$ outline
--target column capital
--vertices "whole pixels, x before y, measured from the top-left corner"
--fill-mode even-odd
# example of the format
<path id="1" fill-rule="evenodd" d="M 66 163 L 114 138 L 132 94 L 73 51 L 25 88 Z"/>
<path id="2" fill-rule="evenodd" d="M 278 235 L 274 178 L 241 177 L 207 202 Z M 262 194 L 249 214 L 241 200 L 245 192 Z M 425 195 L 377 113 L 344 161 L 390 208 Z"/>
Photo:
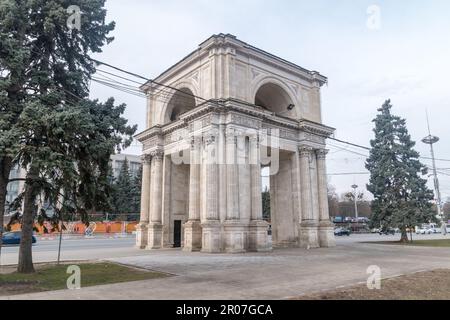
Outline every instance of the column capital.
<path id="1" fill-rule="evenodd" d="M 227 130 L 225 135 L 225 139 L 227 144 L 237 144 L 237 135 L 235 131 L 233 130 Z"/>
<path id="2" fill-rule="evenodd" d="M 208 146 L 215 142 L 216 140 L 216 136 L 212 134 L 205 136 L 204 142 L 205 140 L 205 145 Z"/>
<path id="3" fill-rule="evenodd" d="M 314 149 L 312 147 L 306 146 L 299 146 L 298 150 L 299 150 L 300 157 L 309 157 L 313 151 Z"/>
<path id="4" fill-rule="evenodd" d="M 150 164 L 151 162 L 152 156 L 149 154 L 145 154 L 141 155 L 141 160 L 143 164 Z"/>
<path id="5" fill-rule="evenodd" d="M 194 136 L 191 136 L 190 144 L 191 150 L 195 150 L 198 149 L 201 144 L 202 137 L 197 135 L 192 135 Z"/>
<path id="6" fill-rule="evenodd" d="M 155 159 L 156 160 L 162 160 L 164 155 L 164 151 L 160 149 L 156 149 L 156 150 L 150 152 L 151 157 Z"/>
<path id="7" fill-rule="evenodd" d="M 247 136 L 249 137 L 249 141 L 252 143 L 258 143 L 259 145 L 260 139 L 260 138 L 258 134 L 254 134 Z"/>
<path id="8" fill-rule="evenodd" d="M 326 158 L 327 153 L 328 155 L 329 150 L 325 149 L 318 149 L 317 148 L 316 153 L 318 159 L 325 160 Z"/>

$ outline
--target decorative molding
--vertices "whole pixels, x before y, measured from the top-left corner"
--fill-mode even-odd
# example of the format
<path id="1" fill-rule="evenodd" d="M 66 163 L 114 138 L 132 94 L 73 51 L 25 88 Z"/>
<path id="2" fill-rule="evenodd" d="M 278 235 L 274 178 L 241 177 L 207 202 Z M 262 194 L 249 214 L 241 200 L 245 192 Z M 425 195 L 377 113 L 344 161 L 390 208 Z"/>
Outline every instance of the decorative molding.
<path id="1" fill-rule="evenodd" d="M 260 121 L 260 120 L 250 118 L 240 115 L 235 114 L 231 114 L 230 121 L 231 119 L 231 122 L 242 126 L 250 128 L 259 129 L 261 128 Z"/>
<path id="2" fill-rule="evenodd" d="M 160 149 L 157 149 L 150 152 L 151 157 L 157 161 L 161 161 L 162 160 L 164 155 L 164 151 Z"/>
<path id="3" fill-rule="evenodd" d="M 237 145 L 237 135 L 235 130 L 227 130 L 225 134 L 225 138 L 226 144 L 233 144 Z"/>
<path id="4" fill-rule="evenodd" d="M 300 157 L 307 157 L 309 158 L 314 149 L 312 147 L 306 146 L 299 146 L 299 149 L 298 147 Z"/>
<path id="5" fill-rule="evenodd" d="M 151 156 L 150 154 L 144 154 L 142 155 L 141 156 L 141 160 L 143 164 L 150 164 L 151 162 L 152 157 Z"/>
<path id="6" fill-rule="evenodd" d="M 325 149 L 317 149 L 316 151 L 317 159 L 321 160 L 325 160 L 326 158 L 327 153 L 328 155 L 329 150 Z"/>
<path id="7" fill-rule="evenodd" d="M 204 140 L 206 146 L 208 146 L 212 144 L 216 141 L 216 136 L 212 134 L 208 135 L 207 135 Z"/>

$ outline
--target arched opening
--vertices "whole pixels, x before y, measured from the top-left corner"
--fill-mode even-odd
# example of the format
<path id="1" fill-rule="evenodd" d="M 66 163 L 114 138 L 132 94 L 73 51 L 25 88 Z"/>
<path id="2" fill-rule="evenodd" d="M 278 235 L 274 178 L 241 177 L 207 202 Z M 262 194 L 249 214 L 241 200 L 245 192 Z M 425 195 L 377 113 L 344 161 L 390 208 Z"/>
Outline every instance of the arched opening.
<path id="1" fill-rule="evenodd" d="M 278 85 L 273 83 L 266 83 L 260 87 L 256 93 L 255 98 L 255 104 L 264 108 L 265 109 L 275 113 L 278 115 L 289 117 L 295 117 L 295 106 L 292 100 L 287 92 L 282 88 Z"/>
<path id="2" fill-rule="evenodd" d="M 176 121 L 179 119 L 180 115 L 194 108 L 195 108 L 195 98 L 191 90 L 187 88 L 183 88 L 176 91 L 170 100 L 167 107 L 164 121 L 166 124 L 170 122 Z"/>

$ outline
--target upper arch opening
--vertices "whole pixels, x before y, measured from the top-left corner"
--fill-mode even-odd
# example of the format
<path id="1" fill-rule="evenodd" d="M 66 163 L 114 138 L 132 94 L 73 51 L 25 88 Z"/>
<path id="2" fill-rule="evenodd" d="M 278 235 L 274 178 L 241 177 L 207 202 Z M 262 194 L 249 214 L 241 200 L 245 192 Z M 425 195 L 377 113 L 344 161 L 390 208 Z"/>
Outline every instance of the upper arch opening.
<path id="1" fill-rule="evenodd" d="M 192 91 L 188 88 L 182 88 L 178 91 L 176 91 L 170 100 L 167 106 L 165 115 L 164 120 L 164 124 L 179 120 L 180 115 L 186 112 L 195 108 L 196 104 L 195 98 Z"/>
<path id="2" fill-rule="evenodd" d="M 287 117 L 295 117 L 295 106 L 292 100 L 287 92 L 283 88 L 276 84 L 272 83 L 266 83 L 261 86 L 257 91 L 255 97 L 255 104 L 275 113 L 275 114 Z"/>

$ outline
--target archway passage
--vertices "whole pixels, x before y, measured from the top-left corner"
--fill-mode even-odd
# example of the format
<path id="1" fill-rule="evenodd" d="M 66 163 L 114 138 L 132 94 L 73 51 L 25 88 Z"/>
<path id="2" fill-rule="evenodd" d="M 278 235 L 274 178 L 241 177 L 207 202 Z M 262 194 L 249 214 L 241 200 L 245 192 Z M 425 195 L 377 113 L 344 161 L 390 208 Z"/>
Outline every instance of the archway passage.
<path id="1" fill-rule="evenodd" d="M 178 91 L 176 91 L 170 100 L 167 107 L 164 122 L 166 124 L 175 121 L 179 119 L 180 115 L 190 110 L 195 108 L 196 103 L 195 98 L 191 90 L 187 88 L 183 88 Z"/>
<path id="2" fill-rule="evenodd" d="M 255 96 L 255 104 L 278 115 L 288 117 L 295 117 L 295 106 L 291 98 L 287 92 L 283 88 L 276 84 L 272 83 L 266 83 L 259 88 Z"/>

